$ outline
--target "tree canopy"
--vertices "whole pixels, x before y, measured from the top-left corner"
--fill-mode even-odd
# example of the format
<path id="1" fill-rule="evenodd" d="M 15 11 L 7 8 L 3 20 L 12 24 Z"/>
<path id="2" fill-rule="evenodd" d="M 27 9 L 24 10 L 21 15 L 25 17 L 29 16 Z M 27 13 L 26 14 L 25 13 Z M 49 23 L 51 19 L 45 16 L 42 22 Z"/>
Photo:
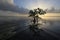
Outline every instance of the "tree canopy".
<path id="1" fill-rule="evenodd" d="M 31 10 L 29 12 L 29 17 L 33 17 L 33 23 L 36 24 L 37 23 L 38 25 L 38 19 L 40 18 L 39 15 L 43 15 L 47 13 L 42 9 L 38 8 L 37 9 Z"/>
<path id="2" fill-rule="evenodd" d="M 46 14 L 46 13 L 43 9 L 37 8 L 38 9 L 30 10 L 29 13 L 30 15 L 28 16 L 36 16 L 37 14 L 42 15 Z"/>

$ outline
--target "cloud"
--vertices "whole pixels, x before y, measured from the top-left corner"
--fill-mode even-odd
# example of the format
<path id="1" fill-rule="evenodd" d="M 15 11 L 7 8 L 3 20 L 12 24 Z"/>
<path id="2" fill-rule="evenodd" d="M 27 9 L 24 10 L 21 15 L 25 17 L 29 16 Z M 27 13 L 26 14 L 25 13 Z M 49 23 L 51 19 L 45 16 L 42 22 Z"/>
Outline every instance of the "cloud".
<path id="1" fill-rule="evenodd" d="M 9 11 L 4 11 L 0 10 L 0 16 L 20 16 L 20 14 L 15 12 Z"/>
<path id="2" fill-rule="evenodd" d="M 20 8 L 14 4 L 14 0 L 0 0 L 0 10 L 11 11 L 21 13 L 27 13 L 28 11 L 29 10 L 21 7 L 22 8 Z"/>
<path id="3" fill-rule="evenodd" d="M 0 4 L 14 4 L 14 0 L 0 0 Z"/>
<path id="4" fill-rule="evenodd" d="M 56 9 L 55 7 L 51 7 L 50 9 L 47 9 L 47 12 L 52 13 L 60 13 L 60 9 Z"/>

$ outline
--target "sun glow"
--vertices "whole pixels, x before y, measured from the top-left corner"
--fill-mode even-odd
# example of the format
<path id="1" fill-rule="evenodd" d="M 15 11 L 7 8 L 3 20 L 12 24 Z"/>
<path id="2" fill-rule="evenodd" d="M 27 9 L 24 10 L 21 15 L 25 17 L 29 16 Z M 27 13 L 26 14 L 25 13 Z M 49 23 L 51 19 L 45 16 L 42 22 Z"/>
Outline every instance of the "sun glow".
<path id="1" fill-rule="evenodd" d="M 28 9 L 35 9 L 40 8 L 44 10 L 45 9 L 47 9 L 43 6 L 34 6 L 36 7 L 32 6 L 32 7 Z"/>
<path id="2" fill-rule="evenodd" d="M 44 15 L 40 15 L 38 16 L 44 19 L 49 20 L 53 19 L 56 20 L 56 18 L 60 17 L 60 13 L 47 13 Z"/>
<path id="3" fill-rule="evenodd" d="M 43 15 L 38 15 L 41 17 L 55 17 L 60 16 L 60 13 L 56 14 L 58 13 L 47 13 Z"/>
<path id="4" fill-rule="evenodd" d="M 31 4 L 31 5 L 30 4 L 28 9 L 36 9 L 36 8 L 40 8 L 44 10 L 44 9 L 50 8 L 50 7 L 53 7 L 50 5 L 48 6 L 48 4 L 45 4 L 45 3 L 38 3 L 38 4 L 36 3 L 35 4 Z M 48 6 L 48 7 L 47 6 Z"/>

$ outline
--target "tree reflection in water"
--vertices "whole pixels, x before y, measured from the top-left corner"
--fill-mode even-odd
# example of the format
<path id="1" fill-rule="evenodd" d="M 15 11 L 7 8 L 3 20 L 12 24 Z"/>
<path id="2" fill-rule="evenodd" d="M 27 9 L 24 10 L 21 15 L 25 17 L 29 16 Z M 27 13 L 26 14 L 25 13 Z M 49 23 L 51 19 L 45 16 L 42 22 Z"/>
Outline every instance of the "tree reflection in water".
<path id="1" fill-rule="evenodd" d="M 40 39 L 40 35 L 41 37 L 40 32 L 40 31 L 44 31 L 41 29 L 39 29 L 39 25 L 43 25 L 40 23 L 39 22 L 39 18 L 41 20 L 43 18 L 39 17 L 39 15 L 43 15 L 47 13 L 46 12 L 39 8 L 33 10 L 30 10 L 29 14 L 31 14 L 28 16 L 33 18 L 32 23 L 33 24 L 28 25 L 31 27 L 29 28 L 30 30 L 33 34 L 33 36 L 35 40 Z"/>

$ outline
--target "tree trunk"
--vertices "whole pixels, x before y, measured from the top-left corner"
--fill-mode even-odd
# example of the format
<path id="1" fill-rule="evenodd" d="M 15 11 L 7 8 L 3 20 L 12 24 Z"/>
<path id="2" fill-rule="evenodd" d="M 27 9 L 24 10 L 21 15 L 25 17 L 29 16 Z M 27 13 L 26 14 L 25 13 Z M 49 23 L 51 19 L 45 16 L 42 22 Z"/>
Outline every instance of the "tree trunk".
<path id="1" fill-rule="evenodd" d="M 34 16 L 33 22 L 35 25 L 36 21 L 35 17 Z"/>
<path id="2" fill-rule="evenodd" d="M 38 16 L 37 18 L 37 25 L 38 23 Z"/>

